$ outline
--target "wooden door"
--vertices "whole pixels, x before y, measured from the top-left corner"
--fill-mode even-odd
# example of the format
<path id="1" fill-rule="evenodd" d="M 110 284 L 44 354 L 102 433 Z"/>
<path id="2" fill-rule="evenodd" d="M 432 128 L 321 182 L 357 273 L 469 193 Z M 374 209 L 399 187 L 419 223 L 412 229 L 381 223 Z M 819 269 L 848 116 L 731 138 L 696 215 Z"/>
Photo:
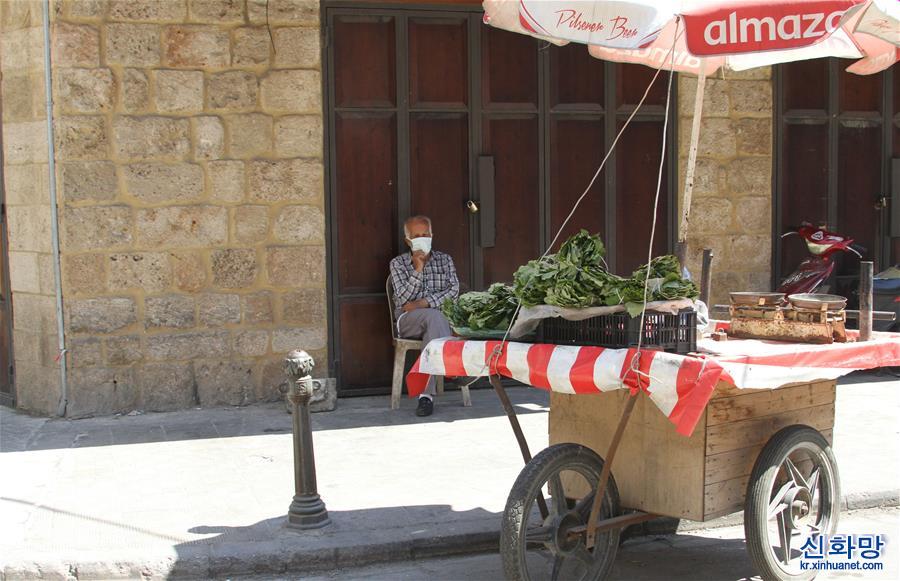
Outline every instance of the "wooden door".
<path id="1" fill-rule="evenodd" d="M 480 7 L 459 5 L 440 10 L 326 7 L 326 90 L 328 102 L 331 341 L 332 367 L 342 395 L 383 393 L 390 384 L 393 352 L 384 286 L 390 259 L 404 250 L 401 220 L 415 213 L 432 217 L 436 248 L 452 255 L 464 291 L 484 288 L 495 281 L 511 282 L 515 268 L 539 256 L 596 170 L 622 123 L 635 107 L 654 71 L 645 67 L 616 65 L 591 58 L 583 46 L 551 47 L 536 39 L 482 25 Z M 664 75 L 561 240 L 581 228 L 600 233 L 609 247 L 609 265 L 626 274 L 646 259 L 656 174 L 645 169 L 659 163 L 666 86 Z M 673 169 L 666 167 L 655 248 L 657 254 L 669 248 L 669 195 Z M 469 200 L 480 206 L 476 214 L 466 209 Z"/>
<path id="2" fill-rule="evenodd" d="M 0 404 L 14 407 L 16 402 L 15 387 L 12 378 L 12 356 L 11 327 L 12 321 L 10 305 L 10 294 L 8 270 L 8 250 L 7 221 L 5 197 L 5 180 L 3 174 L 3 154 L 2 131 L 0 131 Z M 0 116 L 2 116 L 2 104 L 0 104 Z"/>
<path id="3" fill-rule="evenodd" d="M 900 157 L 900 77 L 893 68 L 878 75 L 861 76 L 846 73 L 844 61 L 819 59 L 783 65 L 778 68 L 776 79 L 776 180 L 775 285 L 794 269 L 807 254 L 804 245 L 795 237 L 781 241 L 779 234 L 802 221 L 827 224 L 834 231 L 851 237 L 869 250 L 864 259 L 875 261 L 876 272 L 897 261 L 900 247 L 900 216 L 892 224 L 890 207 L 900 204 L 900 192 L 891 200 L 891 157 Z M 858 276 L 859 261 L 855 256 L 842 255 L 837 257 L 837 268 L 832 290 L 852 298 Z"/>

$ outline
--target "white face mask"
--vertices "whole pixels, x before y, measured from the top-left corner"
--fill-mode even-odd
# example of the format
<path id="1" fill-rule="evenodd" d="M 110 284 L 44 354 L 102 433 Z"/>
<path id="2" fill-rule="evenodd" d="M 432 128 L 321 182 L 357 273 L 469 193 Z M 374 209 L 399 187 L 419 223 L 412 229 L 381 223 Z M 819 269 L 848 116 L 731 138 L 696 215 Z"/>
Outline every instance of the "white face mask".
<path id="1" fill-rule="evenodd" d="M 413 252 L 418 251 L 423 251 L 427 256 L 431 251 L 432 241 L 432 237 L 418 237 L 410 240 L 411 248 Z"/>

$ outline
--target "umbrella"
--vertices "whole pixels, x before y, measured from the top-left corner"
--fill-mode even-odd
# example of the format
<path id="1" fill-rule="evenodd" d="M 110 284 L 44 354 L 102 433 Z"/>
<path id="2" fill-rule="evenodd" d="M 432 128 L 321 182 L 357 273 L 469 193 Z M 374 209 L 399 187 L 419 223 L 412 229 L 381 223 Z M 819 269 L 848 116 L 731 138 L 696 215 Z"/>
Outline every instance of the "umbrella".
<path id="1" fill-rule="evenodd" d="M 678 239 L 682 249 L 686 236 L 706 76 L 720 69 L 738 70 L 815 58 L 832 57 L 856 59 L 846 70 L 858 74 L 873 74 L 888 68 L 900 59 L 900 2 L 896 0 L 737 0 L 723 1 L 701 0 L 684 1 L 676 0 L 484 0 L 484 22 L 495 27 L 530 35 L 558 45 L 574 42 L 586 44 L 591 55 L 604 60 L 639 64 L 699 75 L 684 192 L 684 205 Z"/>

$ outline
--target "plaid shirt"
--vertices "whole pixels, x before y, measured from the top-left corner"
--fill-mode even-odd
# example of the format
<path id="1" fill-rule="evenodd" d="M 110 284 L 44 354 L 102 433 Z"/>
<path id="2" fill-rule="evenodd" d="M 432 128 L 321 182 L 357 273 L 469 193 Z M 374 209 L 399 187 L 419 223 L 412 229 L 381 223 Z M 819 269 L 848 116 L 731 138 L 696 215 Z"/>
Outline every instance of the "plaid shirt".
<path id="1" fill-rule="evenodd" d="M 431 308 L 439 308 L 446 299 L 458 297 L 460 286 L 452 259 L 448 254 L 438 251 L 432 251 L 426 262 L 422 272 L 417 272 L 412 265 L 410 252 L 405 253 L 392 259 L 390 263 L 390 271 L 394 294 L 395 314 L 397 318 L 403 313 L 402 306 L 409 302 L 424 298 Z"/>

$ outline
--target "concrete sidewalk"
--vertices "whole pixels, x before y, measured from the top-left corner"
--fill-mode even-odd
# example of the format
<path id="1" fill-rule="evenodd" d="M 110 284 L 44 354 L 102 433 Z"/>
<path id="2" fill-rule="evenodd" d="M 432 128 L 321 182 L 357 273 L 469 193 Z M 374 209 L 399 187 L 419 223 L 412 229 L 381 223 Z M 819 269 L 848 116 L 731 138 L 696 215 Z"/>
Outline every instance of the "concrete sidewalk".
<path id="1" fill-rule="evenodd" d="M 473 408 L 462 408 L 459 392 L 450 392 L 439 400 L 432 418 L 415 418 L 414 402 L 403 400 L 401 411 L 388 410 L 388 397 L 341 399 L 335 412 L 313 415 L 319 489 L 334 523 L 319 531 L 297 532 L 284 528 L 284 516 L 293 493 L 291 419 L 280 404 L 67 421 L 28 417 L 2 408 L 0 417 L 0 579 L 222 578 L 244 574 L 304 573 L 381 562 L 496 549 L 501 511 L 523 463 L 509 425 L 492 390 L 473 391 Z M 845 508 L 897 505 L 900 479 L 900 381 L 875 376 L 852 376 L 838 390 L 835 449 L 841 472 Z M 532 388 L 509 389 L 533 453 L 547 446 L 547 393 Z"/>

